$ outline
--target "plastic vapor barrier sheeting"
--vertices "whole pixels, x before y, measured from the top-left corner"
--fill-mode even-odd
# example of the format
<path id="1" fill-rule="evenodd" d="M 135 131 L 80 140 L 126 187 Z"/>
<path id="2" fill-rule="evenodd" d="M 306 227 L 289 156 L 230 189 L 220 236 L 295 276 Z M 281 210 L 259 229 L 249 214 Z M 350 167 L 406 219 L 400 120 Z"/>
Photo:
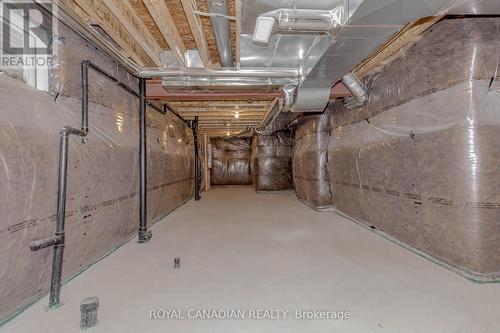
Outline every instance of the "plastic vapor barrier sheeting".
<path id="1" fill-rule="evenodd" d="M 251 179 L 250 161 L 251 155 L 251 138 L 238 137 L 232 138 L 211 138 L 212 156 L 212 164 L 210 177 L 211 185 L 251 185 Z"/>
<path id="2" fill-rule="evenodd" d="M 328 150 L 328 171 L 335 207 L 342 212 L 446 263 L 472 277 L 485 280 L 499 278 L 500 268 L 500 85 L 497 73 L 500 62 L 500 18 L 461 18 L 443 20 L 425 32 L 421 40 L 404 51 L 402 55 L 379 70 L 374 70 L 363 78 L 370 95 L 368 105 L 350 112 L 338 101 L 331 106 L 331 123 L 333 130 Z"/>
<path id="3" fill-rule="evenodd" d="M 332 198 L 330 185 L 328 176 L 327 163 L 328 161 L 327 150 L 330 138 L 330 130 L 329 115 L 326 111 L 323 115 L 307 115 L 302 117 L 295 132 L 295 144 L 293 154 L 293 178 L 296 192 L 299 199 L 312 208 L 320 210 L 328 208 L 332 206 Z"/>
<path id="4" fill-rule="evenodd" d="M 96 49 L 60 23 L 58 32 L 59 48 L 56 68 L 52 71 L 34 70 L 9 71 L 0 75 L 0 187 L 0 209 L 2 216 L 0 223 L 0 300 L 0 319 L 49 289 L 53 248 L 50 247 L 33 253 L 28 246 L 31 241 L 53 236 L 55 225 L 58 168 L 59 130 L 64 126 L 80 128 L 81 106 L 81 81 L 80 64 L 83 59 L 89 59 L 134 89 L 138 90 L 138 81 L 119 68 Z M 113 81 L 89 68 L 89 134 L 84 144 L 79 137 L 71 136 L 69 142 L 66 217 L 66 246 L 64 252 L 63 279 L 71 276 L 125 240 L 138 230 L 139 219 L 138 215 L 139 163 L 138 149 L 139 141 L 139 99 L 121 88 Z M 193 140 L 191 130 L 172 114 L 164 114 L 147 107 L 148 222 L 157 221 L 193 195 Z M 32 80 L 36 73 L 38 90 L 23 82 Z"/>
<path id="5" fill-rule="evenodd" d="M 252 146 L 252 158 L 253 164 L 252 171 L 253 183 L 256 191 L 273 191 L 293 189 L 292 168 L 293 136 L 291 130 L 278 131 L 271 135 L 266 135 L 256 134 L 253 139 Z"/>

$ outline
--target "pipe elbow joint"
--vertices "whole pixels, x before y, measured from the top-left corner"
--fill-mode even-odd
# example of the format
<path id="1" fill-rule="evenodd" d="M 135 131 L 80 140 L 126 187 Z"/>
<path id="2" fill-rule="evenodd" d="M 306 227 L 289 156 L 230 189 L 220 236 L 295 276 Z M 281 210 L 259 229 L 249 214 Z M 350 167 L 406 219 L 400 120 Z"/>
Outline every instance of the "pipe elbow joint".
<path id="1" fill-rule="evenodd" d="M 64 235 L 55 235 L 55 236 L 48 238 L 40 240 L 37 240 L 30 243 L 30 247 L 31 251 L 38 251 L 38 250 L 52 246 L 56 246 L 64 243 Z"/>
<path id="2" fill-rule="evenodd" d="M 343 102 L 344 106 L 348 109 L 353 109 L 365 105 L 368 101 L 368 92 L 366 88 L 356 75 L 356 74 L 352 72 L 343 76 L 342 81 L 347 88 L 351 93 L 353 97 L 344 98 Z"/>
<path id="3" fill-rule="evenodd" d="M 69 126 L 65 126 L 60 129 L 60 135 L 62 136 L 77 135 L 82 137 L 86 137 L 88 133 L 89 129 L 87 128 L 77 129 Z"/>

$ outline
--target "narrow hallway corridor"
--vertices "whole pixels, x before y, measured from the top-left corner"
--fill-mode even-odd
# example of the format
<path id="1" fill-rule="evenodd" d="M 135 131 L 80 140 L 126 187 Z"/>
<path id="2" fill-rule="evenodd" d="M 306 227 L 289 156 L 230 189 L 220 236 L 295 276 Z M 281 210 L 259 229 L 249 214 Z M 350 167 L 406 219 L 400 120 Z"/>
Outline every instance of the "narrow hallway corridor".
<path id="1" fill-rule="evenodd" d="M 136 237 L 62 286 L 62 306 L 55 310 L 44 310 L 49 301 L 44 297 L 4 326 L 0 331 L 12 333 L 29 332 L 80 332 L 79 301 L 88 296 L 99 296 L 98 325 L 88 332 L 302 332 L 492 332 L 498 324 L 498 300 L 500 296 L 500 284 L 477 284 L 431 262 L 332 212 L 319 213 L 301 204 L 292 192 L 257 195 L 251 187 L 215 188 L 203 193 L 201 202 L 190 201 L 152 227 L 153 237 L 149 243 L 137 244 Z M 177 310 L 187 318 L 189 310 L 243 310 L 248 317 L 249 310 L 287 310 L 286 317 L 275 319 L 151 319 L 151 310 Z M 343 311 L 350 314 L 350 319 L 296 319 L 296 310 Z M 174 269 L 174 257 L 180 257 L 180 268 Z M 472 327 L 466 323 L 482 323 Z"/>

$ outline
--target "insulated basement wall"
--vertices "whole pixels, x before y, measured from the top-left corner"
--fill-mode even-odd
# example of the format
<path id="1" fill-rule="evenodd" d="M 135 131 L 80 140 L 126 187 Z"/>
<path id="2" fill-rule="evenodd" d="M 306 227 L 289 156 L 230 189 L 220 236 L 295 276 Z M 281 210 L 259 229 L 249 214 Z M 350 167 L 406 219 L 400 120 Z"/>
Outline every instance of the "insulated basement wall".
<path id="1" fill-rule="evenodd" d="M 80 128 L 81 106 L 81 83 L 80 64 L 83 59 L 89 59 L 134 89 L 138 89 L 138 81 L 128 75 L 96 49 L 60 23 L 58 32 L 59 50 L 56 69 L 48 76 L 50 94 L 33 88 L 7 74 L 0 75 L 0 188 L 0 211 L 2 215 L 0 222 L 0 319 L 49 290 L 53 248 L 33 252 L 28 248 L 31 241 L 51 236 L 54 232 L 56 207 L 59 139 L 59 129 L 67 125 Z M 72 136 L 69 140 L 68 185 L 66 213 L 66 245 L 64 253 L 63 278 L 69 278 L 137 232 L 139 221 L 138 213 L 139 165 L 138 147 L 139 139 L 139 98 L 120 88 L 116 83 L 89 68 L 89 120 L 90 128 L 87 142 L 83 144 L 80 138 Z M 193 195 L 193 157 L 192 132 L 173 114 L 163 114 L 148 107 L 147 112 L 148 219 L 149 223 L 160 219 Z M 64 285 L 61 297 L 64 304 Z M 41 71 L 38 79 L 45 77 Z"/>
<path id="2" fill-rule="evenodd" d="M 293 189 L 292 166 L 292 156 L 294 140 L 292 131 L 288 130 L 278 131 L 271 135 L 265 135 L 257 134 L 253 137 L 252 144 L 252 181 L 256 191 L 276 191 Z"/>
<path id="3" fill-rule="evenodd" d="M 329 176 L 335 207 L 342 212 L 454 267 L 471 277 L 484 280 L 500 278 L 500 94 L 497 74 L 500 57 L 500 18 L 484 18 L 445 19 L 425 32 L 421 40 L 406 50 L 401 56 L 377 71 L 373 71 L 363 78 L 369 92 L 369 103 L 364 107 L 350 111 L 343 108 L 340 100 L 331 106 L 331 122 L 334 131 L 329 145 L 328 162 Z"/>
<path id="4" fill-rule="evenodd" d="M 327 166 L 328 159 L 327 150 L 330 138 L 330 132 L 329 114 L 326 112 L 321 115 L 306 115 L 301 118 L 295 131 L 295 143 L 293 153 L 293 178 L 295 189 L 298 199 L 313 209 L 322 210 L 332 206 L 332 199 Z"/>
<path id="5" fill-rule="evenodd" d="M 251 185 L 251 165 L 250 161 L 251 157 L 251 138 L 239 137 L 232 137 L 230 138 L 211 138 L 212 156 L 212 164 L 210 177 L 211 185 Z"/>

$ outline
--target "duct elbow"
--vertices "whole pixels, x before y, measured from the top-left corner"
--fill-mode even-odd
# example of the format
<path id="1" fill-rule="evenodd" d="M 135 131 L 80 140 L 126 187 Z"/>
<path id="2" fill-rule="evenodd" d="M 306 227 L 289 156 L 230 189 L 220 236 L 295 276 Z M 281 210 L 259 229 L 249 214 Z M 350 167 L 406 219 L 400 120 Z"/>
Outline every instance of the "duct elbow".
<path id="1" fill-rule="evenodd" d="M 295 100 L 295 94 L 297 87 L 298 86 L 290 85 L 286 85 L 282 87 L 283 94 L 283 98 L 281 103 L 280 112 L 290 112 L 290 111 Z"/>
<path id="2" fill-rule="evenodd" d="M 368 100 L 368 93 L 366 88 L 356 75 L 356 74 L 351 72 L 343 76 L 342 81 L 347 88 L 351 93 L 353 97 L 344 98 L 343 102 L 344 106 L 348 109 L 353 109 L 362 106 L 366 104 Z"/>
<path id="3" fill-rule="evenodd" d="M 254 130 L 259 134 L 263 134 L 267 133 L 268 129 L 273 126 L 274 123 L 281 113 L 285 113 L 290 112 L 295 100 L 296 93 L 297 89 L 297 85 L 286 85 L 282 87 L 283 97 L 280 102 L 280 106 L 276 105 L 266 116 L 259 127 Z"/>

